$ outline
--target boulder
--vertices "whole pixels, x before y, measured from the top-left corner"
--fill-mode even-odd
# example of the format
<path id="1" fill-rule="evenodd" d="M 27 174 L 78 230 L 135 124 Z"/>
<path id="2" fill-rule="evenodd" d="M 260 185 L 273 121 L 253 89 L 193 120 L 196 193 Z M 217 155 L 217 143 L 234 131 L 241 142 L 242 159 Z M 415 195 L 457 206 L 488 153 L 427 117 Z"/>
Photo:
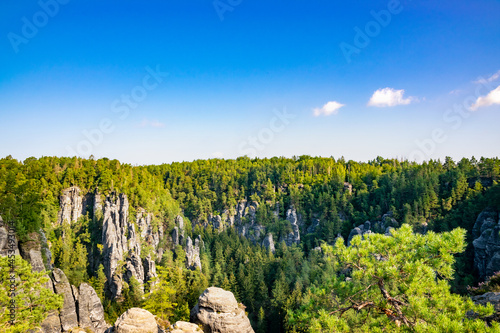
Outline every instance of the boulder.
<path id="1" fill-rule="evenodd" d="M 220 288 L 214 287 L 210 287 L 203 292 L 194 308 L 191 311 L 191 321 L 197 324 L 202 324 L 204 332 L 214 332 L 227 333 L 232 332 L 247 333 L 254 332 L 251 326 L 248 318 L 245 313 L 245 307 L 237 302 L 233 294 Z"/>
<path id="2" fill-rule="evenodd" d="M 158 326 L 154 317 L 149 311 L 139 308 L 131 308 L 124 313 L 119 317 L 115 323 L 114 329 L 114 333 L 158 333 Z"/>

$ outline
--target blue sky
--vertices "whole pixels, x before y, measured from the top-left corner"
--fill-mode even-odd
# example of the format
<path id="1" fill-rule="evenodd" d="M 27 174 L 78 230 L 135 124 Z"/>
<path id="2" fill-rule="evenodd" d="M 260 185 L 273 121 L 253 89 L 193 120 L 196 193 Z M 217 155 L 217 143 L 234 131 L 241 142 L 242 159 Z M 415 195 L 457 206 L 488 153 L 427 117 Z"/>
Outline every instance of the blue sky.
<path id="1" fill-rule="evenodd" d="M 297 1 L 220 0 L 212 1 L 111 1 L 42 0 L 18 3 L 2 1 L 0 12 L 0 155 L 24 159 L 31 156 L 90 156 L 115 158 L 131 164 L 149 164 L 217 157 L 232 158 L 243 155 L 264 157 L 301 155 L 330 156 L 366 161 L 377 156 L 405 158 L 419 161 L 432 158 L 483 156 L 500 156 L 500 72 L 500 1 L 487 0 L 467 1 L 414 1 L 406 0 L 339 2 L 318 0 L 313 2 Z"/>

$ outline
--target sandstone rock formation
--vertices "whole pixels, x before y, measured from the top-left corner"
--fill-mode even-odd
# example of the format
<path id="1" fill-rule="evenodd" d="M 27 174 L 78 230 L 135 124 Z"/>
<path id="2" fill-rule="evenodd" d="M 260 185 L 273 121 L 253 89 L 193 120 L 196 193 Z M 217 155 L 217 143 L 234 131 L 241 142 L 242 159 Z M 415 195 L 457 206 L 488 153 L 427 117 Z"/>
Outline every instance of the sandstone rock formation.
<path id="1" fill-rule="evenodd" d="M 172 330 L 170 330 L 170 333 L 203 333 L 203 332 L 199 327 L 199 326 L 195 324 L 182 321 L 177 321 L 173 326 Z"/>
<path id="2" fill-rule="evenodd" d="M 238 303 L 232 293 L 216 287 L 210 287 L 203 292 L 194 308 L 191 311 L 191 322 L 203 325 L 204 332 L 216 332 L 225 333 L 234 332 L 247 333 L 254 332 L 251 326 L 248 318 L 245 313 L 244 306 Z"/>
<path id="3" fill-rule="evenodd" d="M 114 333 L 158 333 L 158 326 L 154 317 L 149 311 L 139 308 L 131 308 L 124 313 L 119 317 L 115 323 L 114 329 Z"/>
<path id="4" fill-rule="evenodd" d="M 199 236 L 195 239 L 195 243 L 193 247 L 193 243 L 192 240 L 188 235 L 186 243 L 186 266 L 190 269 L 194 270 L 197 268 L 201 269 L 200 248 L 200 245 L 201 239 Z"/>
<path id="5" fill-rule="evenodd" d="M 273 253 L 275 253 L 275 245 L 273 240 L 273 236 L 270 232 L 269 234 L 267 234 L 262 243 L 262 246 L 266 248 L 272 252 Z"/>
<path id="6" fill-rule="evenodd" d="M 57 224 L 60 225 L 65 221 L 70 222 L 75 222 L 79 218 L 86 213 L 87 207 L 87 196 L 82 196 L 81 191 L 79 187 L 74 186 L 69 188 L 62 191 L 60 198 L 60 209 L 58 215 L 58 219 Z"/>
<path id="7" fill-rule="evenodd" d="M 477 270 L 480 279 L 484 280 L 498 271 L 500 271 L 500 223 L 498 211 L 495 209 L 490 207 L 483 210 L 479 215 L 473 227 L 472 234 L 474 239 L 473 243 L 475 254 L 474 261 L 474 265 Z"/>
<path id="8" fill-rule="evenodd" d="M 172 240 L 174 247 L 178 245 L 183 245 L 184 241 L 184 222 L 182 216 L 178 215 L 175 220 L 176 226 L 175 226 L 173 231 L 172 232 Z"/>
<path id="9" fill-rule="evenodd" d="M 104 316 L 104 310 L 101 302 L 97 294 L 93 288 L 86 283 L 82 283 L 78 290 L 78 309 L 79 327 L 85 329 L 89 329 L 96 333 L 104 333 L 108 326 L 105 321 Z"/>
<path id="10" fill-rule="evenodd" d="M 144 262 L 141 258 L 141 235 L 145 236 L 144 242 L 153 246 L 157 245 L 163 235 L 162 229 L 154 231 L 151 222 L 151 216 L 143 211 L 138 215 L 138 221 L 140 235 L 138 235 L 134 224 L 129 221 L 128 210 L 129 212 L 129 203 L 126 195 L 122 193 L 117 196 L 113 195 L 106 198 L 103 210 L 103 229 L 102 233 L 103 255 L 103 264 L 105 273 L 108 280 L 108 287 L 114 299 L 122 295 L 123 279 L 128 283 L 133 276 L 142 286 L 144 282 L 156 276 L 155 262 L 150 258 Z M 118 266 L 120 262 L 124 262 L 125 272 L 123 275 Z M 145 273 L 144 263 L 147 265 L 147 272 Z"/>
<path id="11" fill-rule="evenodd" d="M 364 235 L 372 233 L 382 233 L 386 235 L 390 235 L 390 230 L 400 225 L 393 217 L 392 211 L 384 214 L 380 220 L 372 222 L 368 221 L 352 229 L 348 237 L 347 244 L 349 247 L 351 241 L 354 236 L 359 235 L 364 239 Z M 422 231 L 425 232 L 425 230 Z"/>
<path id="12" fill-rule="evenodd" d="M 281 240 L 285 242 L 287 246 L 291 246 L 294 244 L 299 244 L 300 242 L 300 235 L 299 226 L 298 222 L 299 222 L 296 209 L 292 206 L 291 208 L 287 210 L 286 217 L 286 218 L 290 223 L 292 228 L 292 232 L 285 236 L 285 237 Z"/>
<path id="13" fill-rule="evenodd" d="M 495 312 L 490 316 L 482 319 L 488 322 L 491 322 L 492 320 L 496 321 L 500 321 L 500 292 L 488 292 L 482 295 L 474 296 L 470 297 L 474 303 L 485 306 L 489 303 L 493 305 Z M 471 315 L 470 312 L 469 315 Z"/>
<path id="14" fill-rule="evenodd" d="M 0 215 L 0 256 L 7 256 L 11 253 L 9 252 L 13 247 L 14 251 L 14 255 L 20 255 L 17 237 L 15 237 L 15 234 L 11 234 L 11 236 L 9 236 L 9 229 L 8 225 L 2 225 L 3 220 L 2 220 Z M 11 248 L 11 244 L 9 244 L 9 237 L 13 237 L 12 238 L 11 242 L 14 241 L 14 244 Z"/>
<path id="15" fill-rule="evenodd" d="M 63 306 L 60 310 L 60 317 L 61 325 L 64 332 L 69 331 L 73 328 L 78 327 L 78 320 L 75 302 L 75 300 L 71 286 L 66 276 L 62 270 L 55 268 L 52 274 L 55 292 L 63 296 L 64 300 Z"/>

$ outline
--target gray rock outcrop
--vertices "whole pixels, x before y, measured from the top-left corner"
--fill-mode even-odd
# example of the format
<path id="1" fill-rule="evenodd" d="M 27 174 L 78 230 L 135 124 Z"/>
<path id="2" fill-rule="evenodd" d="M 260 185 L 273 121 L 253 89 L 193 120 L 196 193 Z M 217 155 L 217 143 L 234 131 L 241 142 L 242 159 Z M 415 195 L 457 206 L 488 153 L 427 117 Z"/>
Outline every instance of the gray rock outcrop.
<path id="1" fill-rule="evenodd" d="M 91 330 L 96 333 L 104 333 L 108 326 L 105 321 L 104 316 L 104 311 L 103 306 L 97 294 L 93 288 L 86 283 L 82 283 L 78 290 L 78 301 L 79 327 L 85 329 L 87 328 Z"/>
<path id="2" fill-rule="evenodd" d="M 184 222 L 182 216 L 178 215 L 175 219 L 176 226 L 174 228 L 172 232 L 172 240 L 174 247 L 178 245 L 182 245 L 184 241 Z"/>
<path id="3" fill-rule="evenodd" d="M 273 253 L 275 253 L 275 245 L 273 239 L 273 235 L 270 233 L 266 235 L 262 243 L 262 246 L 266 248 L 272 252 Z"/>
<path id="4" fill-rule="evenodd" d="M 232 293 L 216 287 L 210 287 L 203 292 L 194 308 L 191 311 L 190 321 L 202 325 L 205 332 L 214 332 L 227 333 L 231 332 L 248 333 L 254 333 L 249 320 L 245 313 L 244 306 L 238 303 Z"/>
<path id="5" fill-rule="evenodd" d="M 474 249 L 474 265 L 478 272 L 480 280 L 484 280 L 498 271 L 500 271 L 500 224 L 498 210 L 489 207 L 482 211 L 477 218 L 473 228 L 472 233 L 474 239 L 473 243 Z"/>
<path id="6" fill-rule="evenodd" d="M 10 236 L 9 235 L 9 227 L 6 225 L 2 225 L 2 221 L 0 221 L 0 256 L 7 256 L 12 253 L 10 252 L 13 248 L 14 252 L 14 255 L 20 255 L 17 238 L 13 232 Z M 10 237 L 12 237 L 11 241 L 12 243 L 13 240 L 14 244 L 9 244 L 9 238 Z"/>
<path id="7" fill-rule="evenodd" d="M 72 223 L 77 221 L 80 217 L 86 213 L 87 207 L 87 196 L 82 196 L 81 191 L 79 187 L 74 186 L 63 190 L 60 199 L 60 211 L 59 209 L 57 224 L 60 225 L 65 221 Z"/>
<path id="8" fill-rule="evenodd" d="M 78 327 L 78 320 L 75 302 L 75 299 L 73 293 L 72 288 L 66 276 L 62 270 L 57 268 L 52 272 L 54 287 L 56 293 L 63 296 L 64 300 L 63 306 L 60 310 L 60 317 L 61 325 L 64 332 L 69 331 L 73 328 Z"/>
<path id="9" fill-rule="evenodd" d="M 120 297 L 122 293 L 123 283 L 124 278 L 128 283 L 133 276 L 143 286 L 145 277 L 143 264 L 141 258 L 141 241 L 136 232 L 134 224 L 130 222 L 128 217 L 129 203 L 126 195 L 122 193 L 116 197 L 115 196 L 107 197 L 104 207 L 103 214 L 103 229 L 102 233 L 103 255 L 103 264 L 105 273 L 108 280 L 108 288 L 112 294 L 112 298 Z M 119 262 L 124 262 L 126 272 L 122 274 L 118 266 Z"/>
<path id="10" fill-rule="evenodd" d="M 137 213 L 136 223 L 139 229 L 141 239 L 145 241 L 149 245 L 156 249 L 164 235 L 163 225 L 160 223 L 155 224 L 153 220 L 153 213 L 147 213 L 144 209 L 140 209 Z"/>
<path id="11" fill-rule="evenodd" d="M 500 321 L 500 292 L 488 292 L 482 295 L 472 296 L 471 298 L 473 302 L 479 305 L 485 306 L 489 303 L 493 305 L 495 311 L 492 315 L 482 319 L 489 323 L 492 321 Z M 474 317 L 478 316 L 472 313 L 468 313 L 469 316 L 474 318 Z"/>
<path id="12" fill-rule="evenodd" d="M 391 235 L 390 230 L 399 225 L 399 224 L 393 217 L 392 212 L 388 212 L 382 216 L 381 220 L 375 221 L 374 222 L 368 221 L 358 226 L 353 228 L 348 236 L 347 245 L 350 246 L 351 241 L 354 236 L 359 235 L 364 239 L 365 235 L 373 233 L 385 234 L 386 235 Z"/>
<path id="13" fill-rule="evenodd" d="M 186 266 L 190 269 L 194 270 L 198 267 L 201 271 L 202 265 L 201 267 L 200 250 L 200 244 L 201 238 L 199 237 L 195 239 L 195 243 L 193 247 L 193 243 L 192 240 L 188 235 L 186 243 Z"/>
<path id="14" fill-rule="evenodd" d="M 154 317 L 149 311 L 139 308 L 131 308 L 124 313 L 119 317 L 115 323 L 114 329 L 114 333 L 158 333 L 158 326 Z"/>
<path id="15" fill-rule="evenodd" d="M 286 217 L 287 220 L 289 221 L 292 228 L 292 232 L 285 236 L 283 240 L 284 240 L 287 246 L 291 246 L 294 244 L 299 244 L 300 242 L 300 234 L 297 213 L 296 209 L 292 206 L 291 208 L 287 210 Z"/>

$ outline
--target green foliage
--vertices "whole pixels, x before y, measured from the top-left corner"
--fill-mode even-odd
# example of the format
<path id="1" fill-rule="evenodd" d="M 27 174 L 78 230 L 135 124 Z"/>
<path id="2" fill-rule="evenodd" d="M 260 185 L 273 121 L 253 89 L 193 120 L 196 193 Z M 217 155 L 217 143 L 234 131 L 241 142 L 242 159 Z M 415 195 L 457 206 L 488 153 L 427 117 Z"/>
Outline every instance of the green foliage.
<path id="1" fill-rule="evenodd" d="M 472 332 L 490 330 L 482 320 L 467 319 L 467 312 L 471 310 L 483 316 L 493 313 L 493 307 L 484 308 L 473 304 L 471 300 L 451 293 L 448 281 L 453 275 L 454 254 L 462 252 L 465 247 L 464 238 L 466 230 L 458 229 L 440 234 L 430 232 L 424 235 L 414 233 L 410 225 L 403 225 L 400 229 L 392 232 L 392 236 L 377 234 L 369 235 L 363 242 L 359 236 L 354 237 L 349 248 L 340 239 L 333 247 L 324 245 L 323 249 L 336 273 L 326 284 L 317 289 L 302 310 L 289 314 L 289 322 L 304 331 L 318 332 L 337 331 L 379 331 L 382 329 L 392 331 L 443 332 Z M 310 311 L 319 304 L 320 311 Z M 496 323 L 491 329 L 500 329 Z"/>
<path id="2" fill-rule="evenodd" d="M 190 310 L 195 304 L 200 294 L 207 286 L 207 282 L 204 276 L 198 271 L 190 271 L 185 268 L 173 265 L 166 267 L 157 266 L 158 277 L 151 283 L 151 292 L 146 297 L 143 307 L 165 321 L 174 322 L 180 320 L 189 321 Z"/>
<path id="3" fill-rule="evenodd" d="M 332 277 L 340 274 L 333 261 L 327 262 L 320 251 L 313 250 L 324 242 L 332 244 L 340 232 L 346 238 L 353 227 L 368 220 L 381 222 L 383 215 L 390 212 L 397 221 L 409 224 L 417 231 L 447 232 L 460 226 L 470 232 L 479 212 L 487 206 L 500 207 L 500 159 L 494 158 L 431 161 L 420 164 L 379 157 L 366 163 L 330 158 L 302 156 L 290 158 L 252 159 L 244 157 L 233 160 L 214 159 L 150 166 L 132 166 L 115 160 L 47 157 L 29 158 L 22 162 L 9 157 L 0 160 L 0 214 L 5 220 L 14 221 L 21 240 L 25 240 L 28 234 L 43 229 L 50 243 L 55 266 L 63 269 L 72 283 L 90 282 L 104 303 L 107 321 L 112 322 L 130 306 L 145 304 L 139 286 L 132 280 L 124 286 L 124 299 L 112 302 L 105 295 L 106 280 L 102 267 L 102 216 L 87 215 L 74 222 L 54 227 L 59 207 L 59 196 L 62 190 L 71 186 L 79 186 L 83 195 L 99 190 L 102 196 L 125 192 L 130 202 L 129 216 L 133 221 L 141 208 L 153 214 L 153 229 L 159 228 L 161 223 L 166 236 L 173 230 L 175 217 L 182 211 L 185 227 L 185 237 L 201 235 L 206 247 L 201 252 L 202 272 L 185 270 L 185 252 L 181 246 L 174 249 L 167 236 L 159 242 L 164 251 L 163 258 L 158 258 L 163 281 L 173 292 L 165 291 L 164 307 L 155 310 L 169 320 L 188 317 L 188 311 L 195 304 L 200 293 L 209 285 L 221 286 L 233 292 L 239 302 L 244 303 L 255 331 L 301 331 L 301 323 L 307 322 L 313 331 L 349 330 L 348 323 L 357 323 L 358 318 L 350 309 L 341 318 L 331 314 L 332 296 L 326 287 L 333 285 Z M 235 206 L 243 199 L 257 202 L 256 222 L 272 234 L 277 247 L 274 254 L 249 241 L 239 237 L 232 228 L 218 234 L 208 220 L 210 215 L 220 214 L 225 221 L 228 212 L 235 215 Z M 451 285 L 453 291 L 465 294 L 466 286 L 476 282 L 471 269 L 474 259 L 472 245 L 468 244 L 465 251 L 457 255 L 452 279 L 449 271 L 435 270 L 436 278 Z M 286 212 L 293 204 L 302 220 L 300 246 L 288 247 L 278 241 L 291 232 L 290 222 L 286 220 Z M 154 259 L 155 249 L 144 243 L 140 245 L 142 259 L 150 253 Z M 163 284 L 159 281 L 150 288 L 160 288 Z M 353 270 L 341 273 L 350 278 Z M 380 324 L 388 320 L 379 315 Z M 249 224 L 251 220 L 244 218 L 242 224 Z"/>
<path id="4" fill-rule="evenodd" d="M 61 308 L 63 304 L 63 299 L 61 295 L 54 294 L 52 290 L 47 289 L 45 285 L 49 279 L 46 275 L 46 272 L 34 272 L 29 264 L 19 256 L 15 256 L 15 280 L 10 280 L 10 273 L 9 258 L 4 256 L 0 256 L 0 323 L 2 332 L 11 333 L 23 333 L 38 327 L 48 315 L 49 311 Z M 11 300 L 10 295 L 11 283 L 15 289 L 15 295 L 12 300 L 15 305 L 15 320 L 13 325 L 11 325 L 9 308 Z"/>

